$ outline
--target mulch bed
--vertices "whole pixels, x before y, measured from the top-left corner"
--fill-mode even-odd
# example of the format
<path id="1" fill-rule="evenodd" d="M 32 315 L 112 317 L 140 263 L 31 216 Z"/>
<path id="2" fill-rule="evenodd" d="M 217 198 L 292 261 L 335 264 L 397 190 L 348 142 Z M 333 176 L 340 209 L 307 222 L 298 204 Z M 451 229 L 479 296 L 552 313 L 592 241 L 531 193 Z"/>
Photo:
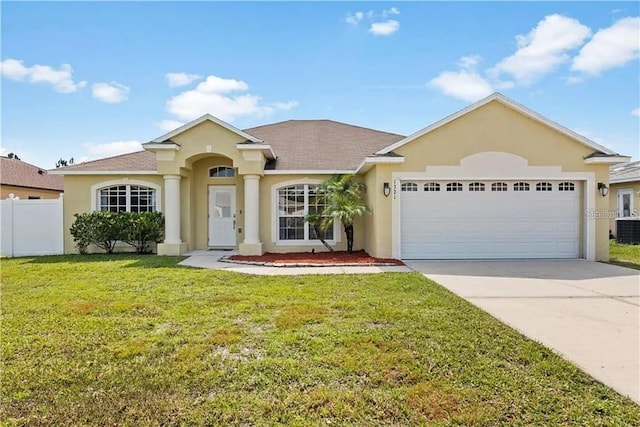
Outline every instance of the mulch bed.
<path id="1" fill-rule="evenodd" d="M 376 258 L 372 257 L 363 250 L 361 250 L 350 253 L 345 251 L 323 252 L 270 253 L 268 252 L 260 256 L 231 255 L 224 260 L 231 262 L 249 263 L 253 264 L 280 266 L 326 266 L 330 265 L 334 266 L 357 265 L 367 266 L 378 265 L 396 265 L 400 266 L 404 265 L 400 260 L 392 259 Z"/>

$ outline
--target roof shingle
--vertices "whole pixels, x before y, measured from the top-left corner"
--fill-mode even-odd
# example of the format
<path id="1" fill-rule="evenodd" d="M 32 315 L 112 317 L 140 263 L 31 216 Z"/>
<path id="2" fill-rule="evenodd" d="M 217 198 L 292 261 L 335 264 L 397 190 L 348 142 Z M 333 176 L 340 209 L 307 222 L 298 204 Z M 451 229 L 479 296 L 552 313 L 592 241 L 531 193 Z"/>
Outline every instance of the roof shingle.
<path id="1" fill-rule="evenodd" d="M 636 181 L 640 181 L 640 161 L 630 163 L 614 165 L 610 167 L 610 174 L 609 179 L 610 183 Z"/>
<path id="2" fill-rule="evenodd" d="M 145 171 L 154 172 L 157 170 L 156 161 L 156 157 L 153 152 L 145 151 L 139 151 L 133 153 L 125 154 L 77 164 L 59 169 L 62 171 L 135 171 Z"/>
<path id="3" fill-rule="evenodd" d="M 354 169 L 368 156 L 379 150 L 404 138 L 404 136 L 328 120 L 291 120 L 247 129 L 246 132 L 263 140 L 266 144 L 270 144 L 277 156 L 275 170 L 339 170 Z"/>
<path id="4" fill-rule="evenodd" d="M 48 174 L 47 171 L 36 166 L 16 159 L 12 159 L 2 156 L 0 159 L 0 184 L 50 190 L 63 191 L 63 178 L 60 176 Z"/>

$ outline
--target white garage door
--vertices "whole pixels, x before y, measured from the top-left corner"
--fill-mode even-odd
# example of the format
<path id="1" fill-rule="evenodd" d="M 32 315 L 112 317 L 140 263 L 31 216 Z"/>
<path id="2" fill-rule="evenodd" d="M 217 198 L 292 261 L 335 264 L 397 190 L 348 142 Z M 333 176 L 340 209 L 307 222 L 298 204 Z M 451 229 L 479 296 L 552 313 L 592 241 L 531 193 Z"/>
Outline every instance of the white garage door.
<path id="1" fill-rule="evenodd" d="M 517 181 L 405 181 L 401 183 L 401 258 L 406 259 L 478 259 L 575 258 L 579 257 L 581 187 L 577 181 Z"/>

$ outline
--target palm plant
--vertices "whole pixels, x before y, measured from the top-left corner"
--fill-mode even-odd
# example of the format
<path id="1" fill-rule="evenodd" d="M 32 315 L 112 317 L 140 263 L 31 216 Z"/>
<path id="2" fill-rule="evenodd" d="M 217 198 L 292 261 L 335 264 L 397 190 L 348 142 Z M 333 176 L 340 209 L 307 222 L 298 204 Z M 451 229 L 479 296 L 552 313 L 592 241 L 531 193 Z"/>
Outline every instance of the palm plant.
<path id="1" fill-rule="evenodd" d="M 370 212 L 369 207 L 362 203 L 363 194 L 366 190 L 365 184 L 354 180 L 355 176 L 351 174 L 345 175 L 335 175 L 321 184 L 320 189 L 326 197 L 326 208 L 322 214 L 325 218 L 324 227 L 338 219 L 342 223 L 347 239 L 347 250 L 350 254 L 353 250 L 354 232 L 354 222 L 355 218 Z"/>

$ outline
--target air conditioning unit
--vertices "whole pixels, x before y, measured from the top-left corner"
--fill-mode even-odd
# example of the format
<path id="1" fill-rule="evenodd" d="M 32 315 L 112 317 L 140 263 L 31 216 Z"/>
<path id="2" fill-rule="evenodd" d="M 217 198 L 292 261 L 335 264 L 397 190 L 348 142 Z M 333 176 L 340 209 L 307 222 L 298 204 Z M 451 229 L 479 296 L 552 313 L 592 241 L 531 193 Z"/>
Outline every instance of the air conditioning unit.
<path id="1" fill-rule="evenodd" d="M 633 218 L 621 218 L 616 220 L 616 239 L 618 243 L 631 244 L 640 244 L 640 218 L 635 217 Z"/>

